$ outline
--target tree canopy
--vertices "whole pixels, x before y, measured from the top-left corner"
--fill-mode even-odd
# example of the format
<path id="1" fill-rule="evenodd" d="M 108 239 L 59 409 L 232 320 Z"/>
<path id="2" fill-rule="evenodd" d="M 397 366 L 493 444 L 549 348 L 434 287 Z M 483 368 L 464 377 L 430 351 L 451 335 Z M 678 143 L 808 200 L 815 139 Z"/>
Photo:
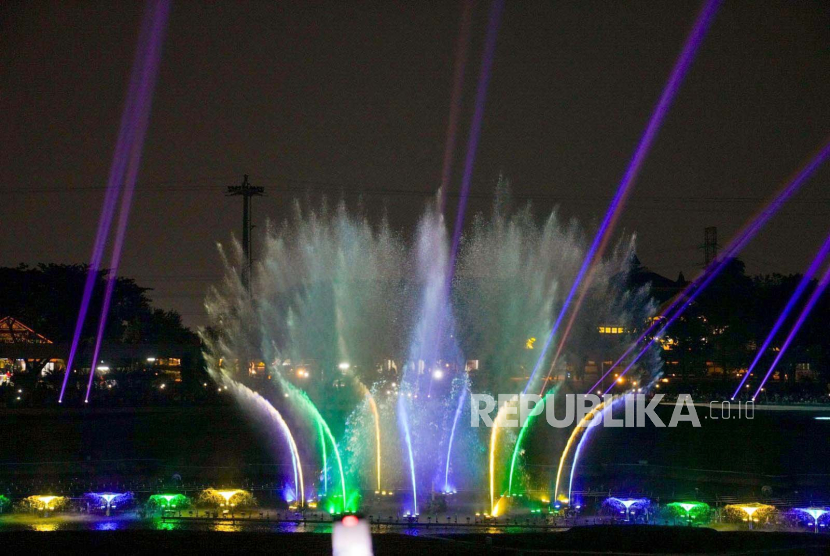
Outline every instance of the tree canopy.
<path id="1" fill-rule="evenodd" d="M 66 342 L 71 340 L 82 299 L 84 286 L 89 269 L 89 265 L 40 264 L 35 266 L 0 267 L 0 316 L 12 316 L 54 342 Z M 105 331 L 105 340 L 109 342 L 131 344 L 160 342 L 181 343 L 199 342 L 197 336 L 183 325 L 179 313 L 154 307 L 148 295 L 150 288 L 140 287 L 132 278 L 116 277 L 108 321 Z M 88 316 L 81 337 L 82 342 L 94 340 L 109 270 L 98 271 Z"/>

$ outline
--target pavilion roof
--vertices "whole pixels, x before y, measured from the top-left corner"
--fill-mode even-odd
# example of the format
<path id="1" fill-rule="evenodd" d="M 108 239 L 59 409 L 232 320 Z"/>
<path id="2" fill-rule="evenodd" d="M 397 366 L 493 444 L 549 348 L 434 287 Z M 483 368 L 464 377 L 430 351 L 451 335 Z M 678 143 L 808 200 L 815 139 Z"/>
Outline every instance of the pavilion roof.
<path id="1" fill-rule="evenodd" d="M 32 329 L 11 316 L 0 319 L 0 343 L 46 344 L 51 344 L 52 341 L 39 334 Z"/>

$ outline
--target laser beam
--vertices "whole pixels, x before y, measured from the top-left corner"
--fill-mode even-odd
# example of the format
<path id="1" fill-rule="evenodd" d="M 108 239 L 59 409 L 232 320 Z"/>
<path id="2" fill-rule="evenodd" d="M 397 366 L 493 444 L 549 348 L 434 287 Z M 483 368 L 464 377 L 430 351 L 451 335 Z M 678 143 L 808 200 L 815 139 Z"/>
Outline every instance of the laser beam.
<path id="1" fill-rule="evenodd" d="M 830 253 L 830 234 L 817 253 L 788 301 L 762 345 L 758 350 L 754 359 L 748 368 L 743 378 L 733 394 L 731 399 L 735 399 L 748 379 L 760 360 L 766 353 L 766 351 L 776 335 L 799 301 L 819 269 L 822 263 Z"/>
<path id="2" fill-rule="evenodd" d="M 830 138 L 820 149 L 795 175 L 762 211 L 736 235 L 724 251 L 723 256 L 709 267 L 680 293 L 661 317 L 654 320 L 652 324 L 605 373 L 589 391 L 596 389 L 608 375 L 615 368 L 659 325 L 661 329 L 653 336 L 619 376 L 623 377 L 664 333 L 667 329 L 694 301 L 699 295 L 720 273 L 732 258 L 738 254 L 783 205 L 795 194 L 830 155 Z M 613 382 L 605 392 L 609 392 L 614 387 Z"/>
<path id="3" fill-rule="evenodd" d="M 450 261 L 450 275 L 456 260 L 471 182 L 483 119 L 494 56 L 497 37 L 504 5 L 503 0 L 493 0 L 490 10 L 488 27 L 486 36 L 478 82 L 474 108 L 474 112 L 468 137 L 467 149 L 462 179 L 454 230 Z"/>
<path id="4" fill-rule="evenodd" d="M 130 146 L 116 234 L 107 279 L 104 300 L 102 306 L 86 393 L 84 402 L 88 403 L 105 330 L 107 318 L 116 281 L 126 232 L 135 184 L 140 164 L 155 84 L 157 78 L 163 38 L 169 11 L 169 0 L 159 0 L 154 2 L 149 41 L 146 45 L 146 50 L 142 58 L 141 75 L 134 123 L 135 127 L 133 140 Z"/>
<path id="5" fill-rule="evenodd" d="M 78 315 L 58 401 L 62 403 L 64 398 L 68 379 L 76 359 L 79 344 L 103 256 L 104 249 L 114 216 L 117 202 L 121 189 L 124 172 L 139 132 L 141 108 L 144 103 L 150 101 L 146 86 L 148 62 L 147 55 L 152 56 L 158 54 L 158 49 L 150 46 L 155 40 L 160 45 L 169 8 L 169 0 L 155 0 L 148 2 L 141 28 L 139 39 L 119 128 L 119 132 L 108 177 L 106 191 L 95 239 Z M 91 374 L 93 373 L 97 361 L 93 360 Z"/>
<path id="6" fill-rule="evenodd" d="M 453 85 L 451 97 L 450 111 L 447 128 L 441 178 L 439 202 L 439 212 L 443 213 L 446 204 L 447 192 L 451 175 L 452 161 L 455 149 L 466 65 L 469 47 L 473 0 L 465 0 L 462 12 L 460 29 L 455 51 L 455 59 Z"/>
<path id="7" fill-rule="evenodd" d="M 697 18 L 678 58 L 638 145 L 599 228 L 565 299 L 553 326 L 541 349 L 539 357 L 525 389 L 525 394 L 536 377 L 553 340 L 575 295 L 579 294 L 545 380 L 542 384 L 542 393 L 561 353 L 591 282 L 595 271 L 594 262 L 599 260 L 604 253 L 614 228 L 641 168 L 658 133 L 668 111 L 720 4 L 720 0 L 707 0 Z"/>
<path id="8" fill-rule="evenodd" d="M 819 300 L 830 282 L 830 267 L 828 267 L 820 279 L 814 291 L 808 300 L 790 331 L 784 343 L 781 347 L 769 369 L 753 395 L 753 400 L 757 398 L 761 390 L 772 374 L 798 333 L 800 329 L 816 304 Z"/>

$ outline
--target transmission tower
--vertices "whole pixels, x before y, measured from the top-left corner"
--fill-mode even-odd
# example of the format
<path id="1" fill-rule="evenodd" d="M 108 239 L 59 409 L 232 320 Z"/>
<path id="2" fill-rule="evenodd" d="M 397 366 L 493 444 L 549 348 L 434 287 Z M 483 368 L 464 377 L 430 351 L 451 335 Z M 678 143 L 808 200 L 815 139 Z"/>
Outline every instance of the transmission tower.
<path id="1" fill-rule="evenodd" d="M 718 253 L 717 232 L 717 227 L 706 227 L 704 230 L 704 268 L 707 268 L 713 262 L 717 260 Z"/>
<path id="2" fill-rule="evenodd" d="M 250 288 L 250 281 L 252 266 L 252 248 L 251 231 L 253 227 L 251 219 L 251 200 L 253 196 L 264 196 L 264 188 L 260 186 L 252 186 L 248 179 L 248 175 L 246 174 L 241 185 L 237 186 L 229 186 L 227 190 L 227 196 L 243 196 L 243 221 L 242 238 L 243 258 L 242 281 L 244 286 L 248 291 Z"/>

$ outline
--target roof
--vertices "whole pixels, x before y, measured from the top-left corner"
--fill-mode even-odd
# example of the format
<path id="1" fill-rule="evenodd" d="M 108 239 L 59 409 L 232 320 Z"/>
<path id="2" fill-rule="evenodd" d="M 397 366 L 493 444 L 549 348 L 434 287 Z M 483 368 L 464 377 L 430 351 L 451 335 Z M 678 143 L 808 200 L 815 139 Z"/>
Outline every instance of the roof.
<path id="1" fill-rule="evenodd" d="M 50 344 L 53 342 L 35 331 L 11 316 L 0 319 L 0 343 L 46 344 Z"/>

